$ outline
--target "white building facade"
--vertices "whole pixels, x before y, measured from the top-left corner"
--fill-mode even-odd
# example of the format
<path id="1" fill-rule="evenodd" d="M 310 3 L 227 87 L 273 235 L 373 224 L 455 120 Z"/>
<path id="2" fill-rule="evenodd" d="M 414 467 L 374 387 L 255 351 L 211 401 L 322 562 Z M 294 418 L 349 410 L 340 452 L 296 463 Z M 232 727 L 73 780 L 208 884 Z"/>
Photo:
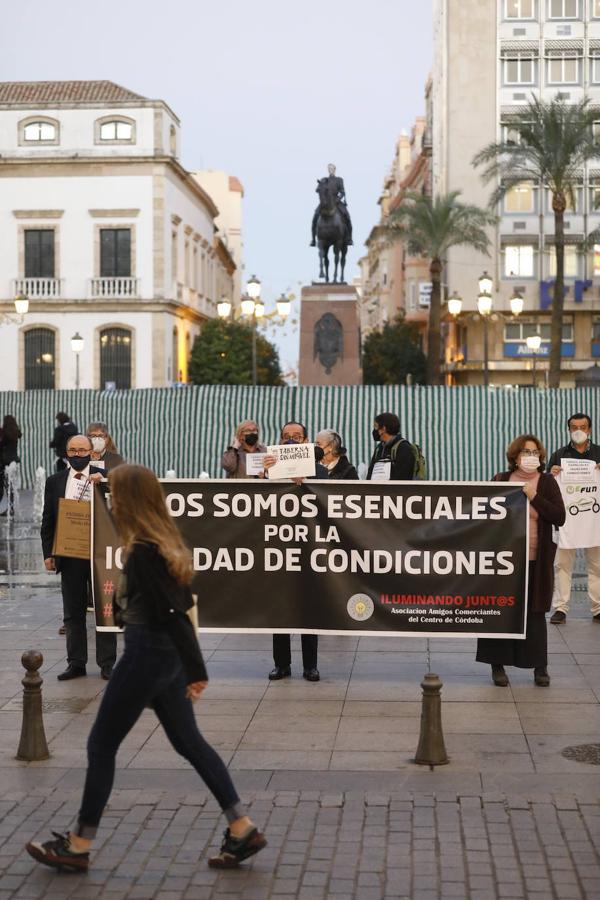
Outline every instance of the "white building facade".
<path id="1" fill-rule="evenodd" d="M 600 0 L 434 0 L 435 57 L 433 79 L 433 194 L 462 190 L 462 201 L 487 207 L 492 186 L 483 184 L 471 161 L 477 152 L 491 142 L 510 138 L 510 119 L 534 96 L 547 100 L 558 96 L 571 103 L 587 97 L 597 109 L 600 129 Z M 498 226 L 490 229 L 491 253 L 489 258 L 466 248 L 452 248 L 444 276 L 448 293 L 457 291 L 467 312 L 476 310 L 478 278 L 485 268 L 493 278 L 493 311 L 503 314 L 490 322 L 490 383 L 530 383 L 533 360 L 525 338 L 532 333 L 541 333 L 542 344 L 537 361 L 540 371 L 548 367 L 551 302 L 554 273 L 554 221 L 549 190 L 530 181 L 509 192 L 498 211 Z M 575 207 L 566 213 L 566 293 L 561 384 L 572 387 L 577 374 L 600 356 L 600 246 L 586 252 L 582 245 L 584 235 L 600 226 L 600 156 L 581 171 Z M 463 325 L 451 326 L 447 342 L 446 371 L 451 382 L 481 383 L 482 324 L 463 318 Z M 517 321 L 509 319 L 509 299 L 516 289 L 525 298 L 524 312 Z"/>
<path id="2" fill-rule="evenodd" d="M 180 121 L 163 101 L 147 99 L 110 82 L 33 82 L 0 84 L 0 313 L 14 314 L 14 297 L 23 294 L 29 298 L 29 311 L 22 321 L 1 325 L 2 364 L 0 390 L 75 388 L 77 365 L 70 339 L 78 332 L 85 346 L 79 357 L 79 387 L 101 389 L 165 386 L 186 381 L 190 349 L 205 320 L 214 316 L 221 293 L 232 292 L 235 263 L 214 228 L 219 211 L 212 199 L 179 161 Z"/>

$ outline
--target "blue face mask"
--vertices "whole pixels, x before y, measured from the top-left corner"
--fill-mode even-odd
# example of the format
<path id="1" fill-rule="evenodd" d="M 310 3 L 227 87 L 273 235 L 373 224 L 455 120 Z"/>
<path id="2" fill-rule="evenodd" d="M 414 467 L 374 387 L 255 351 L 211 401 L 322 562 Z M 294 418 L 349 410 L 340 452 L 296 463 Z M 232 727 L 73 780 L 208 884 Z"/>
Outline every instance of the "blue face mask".
<path id="1" fill-rule="evenodd" d="M 291 439 L 289 440 L 284 441 L 284 445 L 294 445 L 298 444 L 298 441 L 292 440 Z"/>

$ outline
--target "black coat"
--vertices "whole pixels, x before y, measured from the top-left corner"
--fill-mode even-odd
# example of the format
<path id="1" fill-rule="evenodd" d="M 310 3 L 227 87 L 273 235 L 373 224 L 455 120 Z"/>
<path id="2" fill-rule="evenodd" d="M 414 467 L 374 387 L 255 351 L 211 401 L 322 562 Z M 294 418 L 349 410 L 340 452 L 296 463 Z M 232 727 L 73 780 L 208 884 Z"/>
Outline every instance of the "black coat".
<path id="1" fill-rule="evenodd" d="M 398 435 L 389 443 L 379 442 L 371 459 L 368 471 L 367 480 L 371 479 L 374 466 L 376 462 L 384 460 L 391 460 L 390 480 L 395 481 L 413 480 L 415 465 L 415 457 L 410 443 L 405 439 Z M 398 445 L 393 460 L 392 457 L 392 448 Z"/>
<path id="2" fill-rule="evenodd" d="M 335 480 L 359 480 L 359 477 L 356 468 L 351 464 L 346 455 L 341 455 L 337 463 L 333 468 L 328 470 L 330 479 Z"/>
<path id="3" fill-rule="evenodd" d="M 56 527 L 58 516 L 59 500 L 65 497 L 67 483 L 70 467 L 49 476 L 46 480 L 43 511 L 40 531 L 44 560 L 53 556 L 52 552 Z M 104 475 L 103 471 L 90 464 L 90 474 L 99 473 Z M 60 557 L 56 557 L 56 570 L 60 571 Z"/>
<path id="4" fill-rule="evenodd" d="M 78 434 L 78 430 L 77 425 L 73 422 L 68 422 L 55 427 L 53 439 L 50 443 L 50 448 L 54 449 L 56 454 L 57 458 L 62 459 L 66 458 L 66 445 L 68 440 L 73 436 Z"/>
<path id="5" fill-rule="evenodd" d="M 591 460 L 598 464 L 600 461 L 600 445 L 590 442 L 588 449 L 581 453 L 570 443 L 552 454 L 547 464 L 548 472 L 555 465 L 560 466 L 560 458 L 570 458 L 587 460 Z"/>

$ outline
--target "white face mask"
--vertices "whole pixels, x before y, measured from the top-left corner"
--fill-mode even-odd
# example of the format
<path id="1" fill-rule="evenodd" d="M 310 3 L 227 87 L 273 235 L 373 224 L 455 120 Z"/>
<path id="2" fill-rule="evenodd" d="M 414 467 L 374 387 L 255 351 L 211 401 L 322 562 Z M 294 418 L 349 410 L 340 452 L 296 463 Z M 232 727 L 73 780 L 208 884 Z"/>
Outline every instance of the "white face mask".
<path id="1" fill-rule="evenodd" d="M 523 471 L 527 472 L 531 472 L 535 471 L 539 468 L 540 464 L 539 457 L 521 455 L 519 459 L 519 466 Z"/>
<path id="2" fill-rule="evenodd" d="M 571 439 L 574 444 L 581 444 L 588 441 L 589 435 L 585 432 L 580 429 L 571 432 Z"/>
<path id="3" fill-rule="evenodd" d="M 92 437 L 91 439 L 92 447 L 94 452 L 98 452 L 100 453 L 104 451 L 106 447 L 106 441 L 104 437 Z"/>

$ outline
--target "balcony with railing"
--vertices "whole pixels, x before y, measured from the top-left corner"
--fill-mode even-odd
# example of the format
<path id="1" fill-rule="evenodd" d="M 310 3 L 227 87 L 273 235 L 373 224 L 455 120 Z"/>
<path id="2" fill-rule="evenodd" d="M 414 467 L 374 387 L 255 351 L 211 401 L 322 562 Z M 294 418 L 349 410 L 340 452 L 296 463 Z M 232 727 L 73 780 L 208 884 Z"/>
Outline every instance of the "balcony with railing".
<path id="1" fill-rule="evenodd" d="M 105 299 L 120 299 L 137 298 L 139 295 L 139 279 L 135 277 L 115 276 L 113 277 L 102 277 L 92 278 L 90 282 L 90 295 L 92 299 L 100 298 Z"/>
<path id="2" fill-rule="evenodd" d="M 25 295 L 29 300 L 48 300 L 60 298 L 62 293 L 62 279 L 45 277 L 27 277 L 23 278 L 14 279 L 14 295 Z"/>

